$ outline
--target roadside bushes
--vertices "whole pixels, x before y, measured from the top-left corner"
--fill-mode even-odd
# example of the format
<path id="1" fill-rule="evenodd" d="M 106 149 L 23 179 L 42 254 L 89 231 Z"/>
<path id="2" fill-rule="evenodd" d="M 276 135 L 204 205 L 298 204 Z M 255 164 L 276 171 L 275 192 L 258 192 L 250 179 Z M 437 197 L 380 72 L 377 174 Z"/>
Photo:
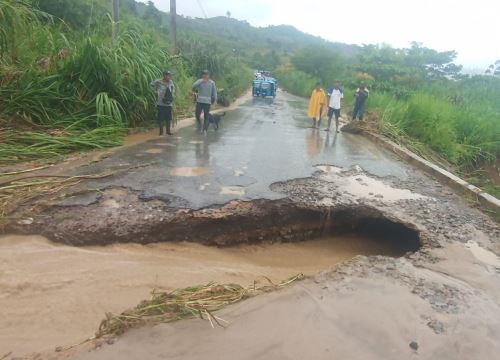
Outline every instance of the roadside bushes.
<path id="1" fill-rule="evenodd" d="M 453 103 L 454 97 L 443 96 L 440 91 L 434 90 L 425 91 L 421 90 L 415 92 L 406 99 L 399 99 L 388 93 L 372 93 L 369 102 L 369 107 L 380 112 L 382 122 L 387 123 L 396 128 L 402 133 L 426 144 L 454 165 L 464 171 L 473 169 L 484 163 L 493 163 L 500 153 L 500 113 L 484 101 L 475 104 L 468 101 L 458 104 Z"/>
<path id="2" fill-rule="evenodd" d="M 92 20 L 92 27 L 70 29 L 65 23 L 35 8 L 30 1 L 0 0 L 0 112 L 0 164 L 33 159 L 43 159 L 76 151 L 113 146 L 120 144 L 128 128 L 154 125 L 156 102 L 155 95 L 149 87 L 151 80 L 161 77 L 163 69 L 173 70 L 176 87 L 175 115 L 180 116 L 189 115 L 193 106 L 191 86 L 197 73 L 189 60 L 189 55 L 171 55 L 165 50 L 169 47 L 164 38 L 143 24 L 140 19 L 124 14 L 118 37 L 114 42 L 111 38 L 111 24 L 104 16 Z M 226 90 L 227 99 L 233 99 L 239 95 L 249 86 L 252 74 L 250 69 L 243 64 L 223 54 L 207 54 L 197 64 L 214 71 L 218 85 Z M 44 0 L 43 4 L 58 3 Z"/>
<path id="3" fill-rule="evenodd" d="M 289 63 L 285 63 L 276 69 L 275 73 L 278 80 L 279 86 L 285 89 L 293 94 L 304 97 L 309 97 L 316 83 L 319 79 L 302 71 L 296 69 Z"/>

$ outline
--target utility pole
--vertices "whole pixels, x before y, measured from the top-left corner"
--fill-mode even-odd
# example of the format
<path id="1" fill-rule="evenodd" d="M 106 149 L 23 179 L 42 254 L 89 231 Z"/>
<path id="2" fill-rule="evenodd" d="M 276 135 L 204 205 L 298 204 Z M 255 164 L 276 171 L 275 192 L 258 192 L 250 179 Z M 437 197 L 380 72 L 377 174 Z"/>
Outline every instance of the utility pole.
<path id="1" fill-rule="evenodd" d="M 112 29 L 113 42 L 117 42 L 116 41 L 118 35 L 119 27 L 119 0 L 112 0 L 112 16 L 113 20 Z"/>
<path id="2" fill-rule="evenodd" d="M 177 36 L 176 15 L 176 0 L 170 0 L 170 24 L 171 40 L 172 52 L 174 55 L 177 51 Z"/>

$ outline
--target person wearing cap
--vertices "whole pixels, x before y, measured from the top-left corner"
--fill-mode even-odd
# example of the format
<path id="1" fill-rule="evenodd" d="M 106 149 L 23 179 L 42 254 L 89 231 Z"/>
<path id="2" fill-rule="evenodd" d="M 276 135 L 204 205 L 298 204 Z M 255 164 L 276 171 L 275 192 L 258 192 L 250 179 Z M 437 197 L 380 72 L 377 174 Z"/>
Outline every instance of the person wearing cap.
<path id="1" fill-rule="evenodd" d="M 163 132 L 164 124 L 166 128 L 166 134 L 172 135 L 171 131 L 171 127 L 174 97 L 175 90 L 174 83 L 172 79 L 172 73 L 166 69 L 163 73 L 163 78 L 155 80 L 150 83 L 150 87 L 157 93 L 157 99 L 158 123 L 160 130 L 159 135 L 162 136 Z"/>
<path id="2" fill-rule="evenodd" d="M 216 85 L 214 81 L 210 79 L 210 73 L 207 69 L 202 72 L 202 77 L 196 81 L 193 85 L 193 90 L 197 92 L 195 115 L 198 127 L 198 129 L 206 130 L 208 126 L 208 122 L 211 105 L 217 103 L 217 90 Z M 202 126 L 201 121 L 201 115 L 202 111 L 204 114 L 204 126 Z"/>

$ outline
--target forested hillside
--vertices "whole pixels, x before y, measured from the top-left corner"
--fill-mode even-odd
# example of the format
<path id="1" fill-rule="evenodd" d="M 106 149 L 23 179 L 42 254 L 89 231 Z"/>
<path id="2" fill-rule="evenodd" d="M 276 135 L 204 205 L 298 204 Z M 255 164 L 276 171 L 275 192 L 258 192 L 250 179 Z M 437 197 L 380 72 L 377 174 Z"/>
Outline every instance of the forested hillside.
<path id="1" fill-rule="evenodd" d="M 498 191 L 494 184 L 483 182 L 485 178 L 496 178 L 500 148 L 500 82 L 497 65 L 493 64 L 487 75 L 470 77 L 461 73 L 461 67 L 455 63 L 455 51 L 439 52 L 414 43 L 404 50 L 384 45 L 358 46 L 331 42 L 302 32 L 289 25 L 255 28 L 246 22 L 223 16 L 207 19 L 178 17 L 178 53 L 172 54 L 169 49 L 169 15 L 156 9 L 152 3 L 139 3 L 133 0 L 121 0 L 121 19 L 117 38 L 113 42 L 110 0 L 0 0 L 0 162 L 4 163 L 50 157 L 74 151 L 119 144 L 128 128 L 152 126 L 154 122 L 154 97 L 148 86 L 151 80 L 160 76 L 162 70 L 168 68 L 173 71 L 178 90 L 175 109 L 178 117 L 192 112 L 191 83 L 203 68 L 212 70 L 219 87 L 224 89 L 225 102 L 238 96 L 249 86 L 253 68 L 265 68 L 273 71 L 287 90 L 300 96 L 308 96 L 315 82 L 321 80 L 327 87 L 336 79 L 341 80 L 349 99 L 358 83 L 366 83 L 372 91 L 369 105 L 372 115 L 379 123 L 381 131 L 427 157 L 439 158 L 453 168 L 473 178 L 493 191 Z M 477 170 L 487 169 L 494 176 L 485 177 Z"/>

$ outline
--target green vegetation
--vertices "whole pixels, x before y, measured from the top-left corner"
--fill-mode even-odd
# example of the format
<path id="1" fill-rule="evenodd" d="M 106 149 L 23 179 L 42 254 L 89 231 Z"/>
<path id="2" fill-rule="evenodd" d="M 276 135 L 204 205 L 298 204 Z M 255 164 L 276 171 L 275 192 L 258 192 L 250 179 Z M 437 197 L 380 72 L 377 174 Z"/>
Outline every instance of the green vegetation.
<path id="1" fill-rule="evenodd" d="M 498 174 L 498 156 L 500 152 L 500 107 L 498 101 L 500 94 L 500 78 L 492 75 L 483 75 L 470 76 L 461 74 L 461 68 L 453 63 L 456 53 L 452 51 L 440 52 L 423 47 L 415 42 L 409 49 L 396 49 L 386 46 L 365 46 L 349 54 L 343 53 L 323 45 L 315 45 L 296 50 L 276 69 L 281 85 L 297 95 L 308 97 L 316 81 L 320 81 L 328 88 L 336 78 L 341 80 L 346 90 L 348 104 L 352 101 L 355 87 L 362 83 L 367 84 L 372 91 L 368 105 L 372 120 L 378 121 L 378 128 L 391 138 L 408 146 L 421 155 L 456 171 L 496 195 L 500 195 L 500 184 L 491 181 L 482 169 L 491 169 Z M 490 74 L 497 73 L 493 64 L 488 70 Z"/>
<path id="2" fill-rule="evenodd" d="M 343 81 L 348 101 L 352 99 L 354 90 L 362 81 L 370 87 L 369 111 L 379 122 L 378 127 L 387 135 L 409 146 L 423 155 L 462 173 L 496 192 L 498 187 L 487 183 L 480 169 L 496 169 L 500 150 L 500 107 L 497 100 L 500 95 L 499 62 L 492 64 L 485 75 L 468 76 L 461 73 L 461 67 L 453 63 L 456 55 L 455 51 L 439 52 L 415 43 L 405 50 L 383 45 L 357 46 L 330 42 L 301 32 L 290 26 L 274 26 L 255 28 L 244 22 L 226 16 L 207 19 L 178 16 L 178 54 L 169 53 L 169 14 L 158 11 L 151 2 L 121 1 L 121 20 L 117 39 L 113 42 L 110 0 L 75 0 L 70 3 L 64 0 L 0 0 L 0 163 L 51 157 L 76 151 L 118 145 L 129 128 L 154 126 L 155 99 L 147 84 L 166 68 L 173 69 L 178 90 L 175 109 L 177 116 L 190 115 L 193 107 L 190 85 L 202 69 L 210 68 L 222 92 L 221 101 L 225 106 L 248 87 L 252 74 L 251 69 L 264 68 L 273 71 L 279 79 L 280 86 L 297 95 L 308 97 L 316 81 L 321 80 L 326 88 L 336 79 Z"/>
<path id="3" fill-rule="evenodd" d="M 168 68 L 174 72 L 177 89 L 176 112 L 179 116 L 192 112 L 191 84 L 202 69 L 211 69 L 223 92 L 222 99 L 226 105 L 248 87 L 252 74 L 250 69 L 233 54 L 195 37 L 186 43 L 190 46 L 181 46 L 180 56 L 169 54 L 168 35 L 154 6 L 122 1 L 120 30 L 116 39 L 112 40 L 112 25 L 109 14 L 109 0 L 81 0 L 69 3 L 61 0 L 0 0 L 0 163 L 4 164 L 19 161 L 52 157 L 76 151 L 119 145 L 128 128 L 153 125 L 155 116 L 155 96 L 149 87 L 151 80 L 161 77 L 162 70 Z"/>

